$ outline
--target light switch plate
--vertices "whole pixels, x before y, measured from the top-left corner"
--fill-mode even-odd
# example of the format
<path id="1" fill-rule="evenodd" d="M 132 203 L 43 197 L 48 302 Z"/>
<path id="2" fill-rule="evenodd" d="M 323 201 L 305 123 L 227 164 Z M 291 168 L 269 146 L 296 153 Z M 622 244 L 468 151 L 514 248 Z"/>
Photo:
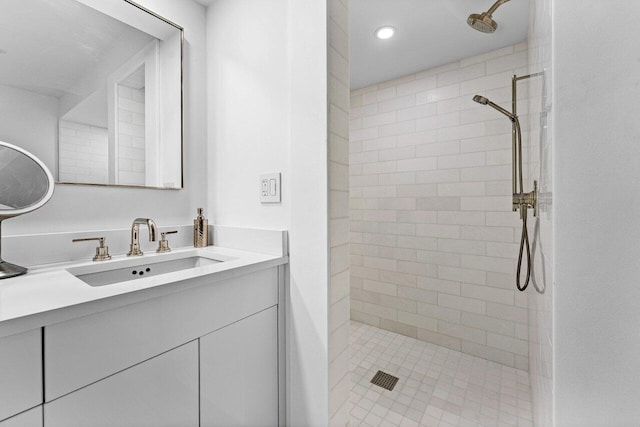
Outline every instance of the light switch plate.
<path id="1" fill-rule="evenodd" d="M 261 203 L 281 203 L 281 173 L 273 173 L 271 174 L 265 174 L 260 176 L 259 187 L 260 199 Z"/>

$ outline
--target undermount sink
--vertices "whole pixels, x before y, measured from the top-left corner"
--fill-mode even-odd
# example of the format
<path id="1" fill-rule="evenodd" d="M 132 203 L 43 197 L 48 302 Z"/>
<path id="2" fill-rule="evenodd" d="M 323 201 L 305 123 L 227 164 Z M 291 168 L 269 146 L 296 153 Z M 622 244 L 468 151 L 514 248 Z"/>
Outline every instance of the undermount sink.
<path id="1" fill-rule="evenodd" d="M 95 270 L 94 266 L 81 268 L 74 268 L 66 270 L 89 285 L 94 287 L 115 284 L 148 277 L 200 267 L 212 265 L 222 261 L 191 254 L 181 258 L 164 260 L 164 258 L 152 259 L 145 261 L 141 259 L 128 259 L 111 264 L 103 265 L 99 272 Z"/>

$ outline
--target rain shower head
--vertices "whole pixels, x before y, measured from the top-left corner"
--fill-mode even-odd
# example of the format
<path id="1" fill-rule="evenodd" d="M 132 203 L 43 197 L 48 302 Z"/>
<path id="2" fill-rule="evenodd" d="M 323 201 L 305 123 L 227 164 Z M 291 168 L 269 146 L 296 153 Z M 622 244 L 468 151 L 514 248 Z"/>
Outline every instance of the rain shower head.
<path id="1" fill-rule="evenodd" d="M 505 115 L 512 121 L 517 121 L 517 117 L 513 114 L 507 110 L 500 106 L 492 102 L 488 98 L 478 95 L 473 96 L 473 101 L 474 101 L 482 105 L 487 105 L 493 108 L 501 113 Z"/>
<path id="2" fill-rule="evenodd" d="M 468 17 L 467 22 L 471 27 L 478 31 L 485 33 L 494 33 L 498 26 L 498 24 L 491 18 L 492 17 L 485 12 L 481 14 L 472 14 Z"/>
<path id="3" fill-rule="evenodd" d="M 489 10 L 480 14 L 472 14 L 468 17 L 467 21 L 468 25 L 478 31 L 485 33 L 493 33 L 498 27 L 497 22 L 492 19 L 492 15 L 499 6 L 509 1 L 510 0 L 497 0 L 491 7 Z"/>

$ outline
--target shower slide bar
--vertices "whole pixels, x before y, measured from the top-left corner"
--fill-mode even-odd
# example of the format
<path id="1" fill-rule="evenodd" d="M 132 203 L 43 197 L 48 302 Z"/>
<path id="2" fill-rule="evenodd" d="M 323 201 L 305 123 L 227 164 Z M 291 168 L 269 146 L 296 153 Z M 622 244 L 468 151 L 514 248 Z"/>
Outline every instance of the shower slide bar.
<path id="1" fill-rule="evenodd" d="M 531 279 L 532 263 L 532 258 L 527 225 L 528 209 L 532 208 L 534 217 L 538 216 L 538 183 L 534 179 L 533 190 L 529 192 L 524 192 L 522 162 L 522 132 L 517 113 L 517 85 L 519 81 L 541 76 L 544 76 L 544 71 L 527 75 L 512 77 L 512 111 L 510 112 L 480 95 L 475 95 L 473 100 L 481 104 L 490 106 L 509 118 L 512 123 L 512 211 L 519 211 L 522 222 L 522 229 L 516 275 L 516 286 L 519 291 L 525 291 Z M 526 250 L 526 274 L 524 284 L 521 283 L 523 256 Z"/>

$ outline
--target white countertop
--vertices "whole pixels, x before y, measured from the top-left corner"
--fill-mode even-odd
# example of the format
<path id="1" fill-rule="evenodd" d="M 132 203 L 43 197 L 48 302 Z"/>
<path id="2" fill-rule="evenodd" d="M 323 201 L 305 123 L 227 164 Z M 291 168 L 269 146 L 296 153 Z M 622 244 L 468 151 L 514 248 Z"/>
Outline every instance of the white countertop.
<path id="1" fill-rule="evenodd" d="M 204 248 L 178 248 L 167 254 L 148 253 L 141 257 L 114 256 L 112 260 L 100 262 L 89 261 L 60 263 L 30 268 L 26 275 L 0 280 L 0 337 L 9 335 L 129 304 L 184 290 L 196 286 L 200 286 L 201 282 L 184 282 L 190 279 L 210 275 L 213 282 L 288 263 L 288 257 L 251 252 L 214 246 Z M 86 273 L 116 264 L 125 267 L 185 256 L 201 256 L 222 261 L 214 264 L 102 286 L 90 286 L 66 270 L 72 269 Z"/>

